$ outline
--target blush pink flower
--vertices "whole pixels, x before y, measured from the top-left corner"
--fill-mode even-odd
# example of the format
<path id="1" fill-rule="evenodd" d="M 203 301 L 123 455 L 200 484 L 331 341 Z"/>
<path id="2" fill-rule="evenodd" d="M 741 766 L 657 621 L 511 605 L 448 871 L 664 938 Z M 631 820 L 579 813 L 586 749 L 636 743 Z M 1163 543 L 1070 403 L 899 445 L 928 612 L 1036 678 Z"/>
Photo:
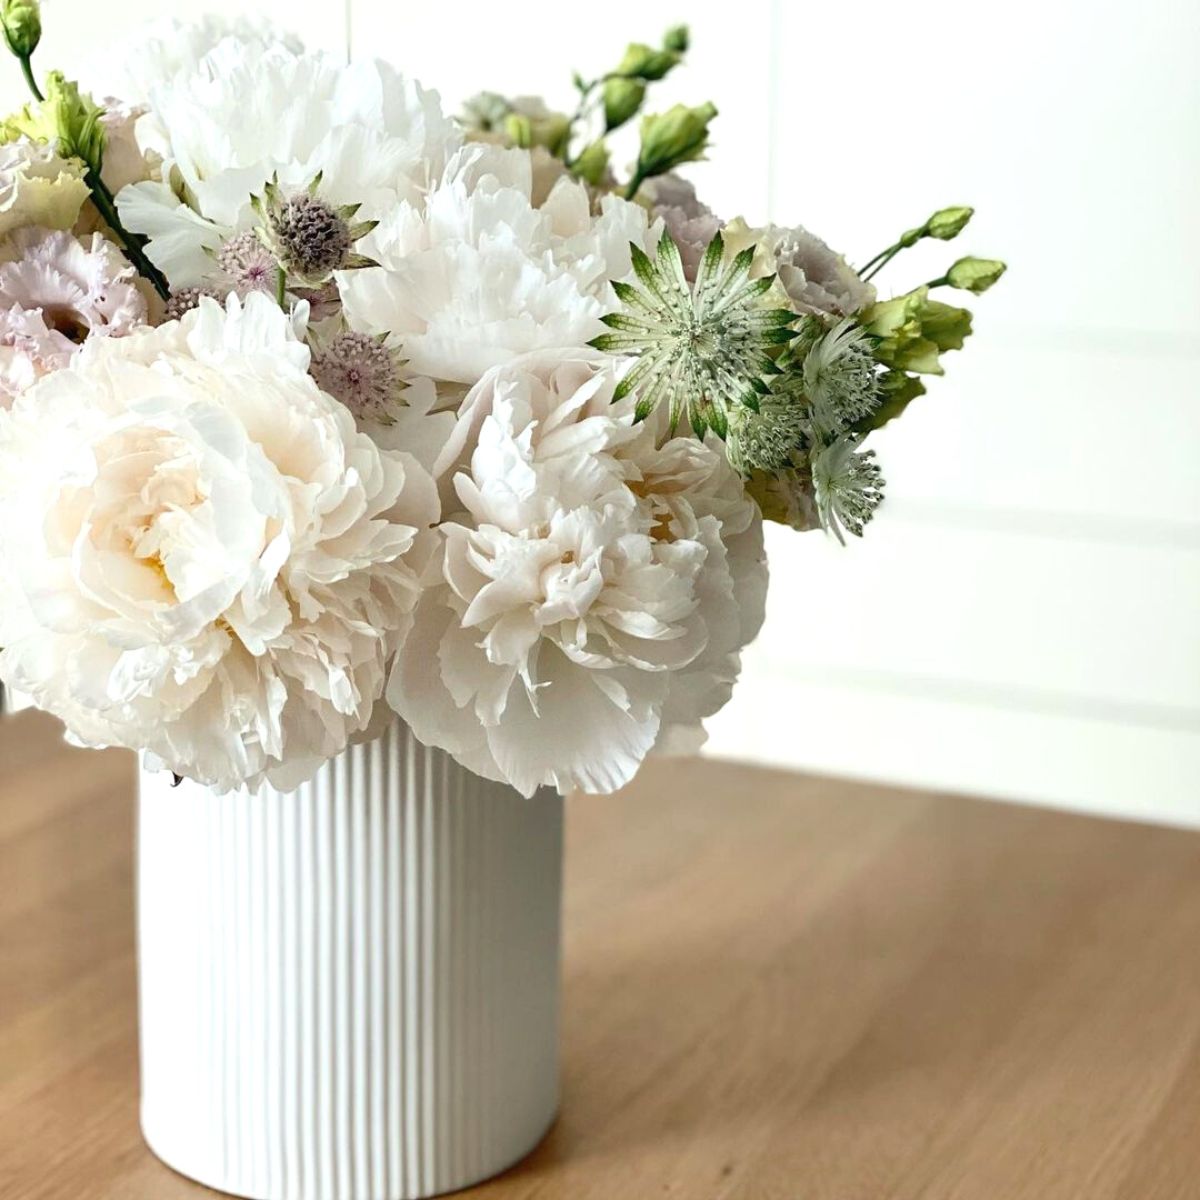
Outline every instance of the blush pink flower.
<path id="1" fill-rule="evenodd" d="M 85 341 L 96 336 L 124 336 L 147 322 L 147 304 L 135 283 L 136 273 L 114 246 L 100 234 L 93 234 L 86 245 L 65 231 L 29 227 L 15 232 L 4 245 L 10 260 L 0 264 L 0 402 L 19 393 L 43 375 L 65 367 Z"/>

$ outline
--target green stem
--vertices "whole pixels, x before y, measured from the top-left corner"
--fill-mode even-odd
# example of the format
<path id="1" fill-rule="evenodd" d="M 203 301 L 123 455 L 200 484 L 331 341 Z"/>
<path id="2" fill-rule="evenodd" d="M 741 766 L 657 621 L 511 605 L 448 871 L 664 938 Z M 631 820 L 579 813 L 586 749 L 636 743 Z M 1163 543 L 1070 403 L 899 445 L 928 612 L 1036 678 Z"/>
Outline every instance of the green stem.
<path id="1" fill-rule="evenodd" d="M 39 103 L 44 101 L 45 97 L 41 91 L 33 74 L 30 56 L 19 56 L 19 60 L 25 80 L 32 94 Z"/>
<path id="2" fill-rule="evenodd" d="M 877 265 L 868 264 L 859 273 L 863 281 L 868 281 L 892 260 L 904 247 L 902 243 L 897 243 L 871 262 Z"/>
<path id="3" fill-rule="evenodd" d="M 282 267 L 277 267 L 276 295 L 276 299 L 280 308 L 287 312 L 286 295 L 286 274 Z"/>
<path id="4" fill-rule="evenodd" d="M 641 186 L 645 181 L 647 177 L 639 166 L 624 193 L 624 199 L 631 201 L 636 197 L 637 193 Z"/>
<path id="5" fill-rule="evenodd" d="M 925 284 L 923 286 L 930 288 L 945 286 L 949 286 L 950 283 L 948 275 L 944 275 L 936 279 L 929 281 Z"/>
<path id="6" fill-rule="evenodd" d="M 84 175 L 91 192 L 93 201 L 104 220 L 120 240 L 126 256 L 142 276 L 150 282 L 160 297 L 165 301 L 170 295 L 170 289 L 166 279 L 145 253 L 141 239 L 126 230 L 120 220 L 112 192 L 103 181 L 98 172 L 89 168 Z"/>
<path id="7" fill-rule="evenodd" d="M 893 245 L 880 252 L 861 266 L 855 270 L 861 277 L 868 270 L 888 254 L 895 250 L 896 246 Z"/>

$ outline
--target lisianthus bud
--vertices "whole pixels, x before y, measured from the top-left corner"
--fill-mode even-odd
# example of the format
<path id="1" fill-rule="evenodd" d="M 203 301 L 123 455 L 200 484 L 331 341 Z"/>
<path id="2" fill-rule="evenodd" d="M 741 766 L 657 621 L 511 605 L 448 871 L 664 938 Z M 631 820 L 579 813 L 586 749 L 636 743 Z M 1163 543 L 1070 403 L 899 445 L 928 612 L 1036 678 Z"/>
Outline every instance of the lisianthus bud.
<path id="1" fill-rule="evenodd" d="M 641 125 L 641 146 L 637 170 L 644 179 L 666 172 L 683 163 L 700 159 L 707 147 L 709 124 L 718 112 L 713 104 L 707 103 L 696 107 L 689 107 L 678 104 L 663 114 L 646 116 Z"/>
<path id="2" fill-rule="evenodd" d="M 543 146 L 553 154 L 558 155 L 563 149 L 570 130 L 570 119 L 564 114 L 547 110 L 542 106 L 531 106 L 528 112 L 516 108 L 507 115 L 503 123 L 503 129 L 514 145 L 524 149 L 529 149 L 535 146 Z"/>
<path id="3" fill-rule="evenodd" d="M 997 282 L 1006 270 L 1006 264 L 997 260 L 991 260 L 968 256 L 960 259 L 953 264 L 947 273 L 946 279 L 951 286 L 980 295 Z"/>
<path id="4" fill-rule="evenodd" d="M 630 120 L 639 110 L 645 98 L 646 85 L 638 79 L 620 77 L 610 79 L 605 82 L 603 92 L 606 132 L 610 132 Z"/>
<path id="5" fill-rule="evenodd" d="M 47 76 L 45 101 L 28 105 L 7 119 L 0 132 L 8 141 L 23 134 L 34 140 L 51 143 L 62 157 L 81 159 L 91 171 L 99 172 L 105 145 L 105 131 L 101 120 L 104 110 L 92 100 L 90 95 L 81 92 L 77 83 L 65 79 L 61 72 L 55 71 Z"/>
<path id="6" fill-rule="evenodd" d="M 663 39 L 663 48 L 681 55 L 688 50 L 690 39 L 689 27 L 685 24 L 681 24 L 668 29 Z"/>
<path id="7" fill-rule="evenodd" d="M 604 175 L 609 163 L 609 151 L 603 139 L 599 139 L 586 146 L 573 163 L 573 170 L 578 177 L 595 186 L 599 184 Z"/>
<path id="8" fill-rule="evenodd" d="M 939 359 L 940 353 L 952 349 L 960 349 L 971 332 L 971 314 L 967 310 L 930 300 L 927 285 L 906 294 L 874 305 L 863 314 L 862 322 L 868 333 L 877 339 L 874 352 L 877 360 L 888 367 L 925 374 L 943 374 Z"/>
<path id="9" fill-rule="evenodd" d="M 658 50 L 640 43 L 634 43 L 629 45 L 623 58 L 615 70 L 614 74 L 629 78 L 653 81 L 663 78 L 680 60 L 680 55 L 670 48 Z"/>
<path id="10" fill-rule="evenodd" d="M 13 54 L 22 59 L 29 59 L 40 42 L 42 32 L 38 0 L 1 0 L 0 5 L 0 17 L 6 42 Z"/>
<path id="11" fill-rule="evenodd" d="M 973 215 L 973 208 L 969 206 L 951 206 L 935 212 L 928 221 L 925 227 L 928 236 L 941 240 L 951 240 L 963 230 Z"/>

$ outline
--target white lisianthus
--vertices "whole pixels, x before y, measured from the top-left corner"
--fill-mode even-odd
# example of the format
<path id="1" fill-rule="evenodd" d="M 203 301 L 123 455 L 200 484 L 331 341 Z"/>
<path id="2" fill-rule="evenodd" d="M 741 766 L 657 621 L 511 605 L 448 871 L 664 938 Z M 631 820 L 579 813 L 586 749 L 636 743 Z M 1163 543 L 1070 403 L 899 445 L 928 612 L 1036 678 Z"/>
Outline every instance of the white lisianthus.
<path id="1" fill-rule="evenodd" d="M 282 196 L 301 194 L 319 179 L 315 195 L 331 207 L 360 204 L 359 219 L 375 219 L 394 209 L 398 202 L 416 200 L 440 173 L 462 136 L 441 111 L 437 95 L 402 77 L 384 62 L 364 61 L 345 66 L 329 55 L 296 53 L 284 44 L 229 38 L 217 44 L 199 62 L 150 87 L 149 112 L 137 125 L 142 150 L 162 156 L 161 180 L 133 184 L 118 195 L 118 210 L 127 228 L 148 238 L 147 253 L 176 289 L 198 285 L 213 269 L 213 255 L 230 239 L 256 225 L 251 201 L 274 179 Z"/>
<path id="2" fill-rule="evenodd" d="M 861 279 L 845 259 L 815 235 L 800 227 L 751 227 L 740 217 L 724 226 L 723 235 L 727 251 L 732 255 L 752 246 L 756 248 L 752 277 L 777 273 L 777 284 L 793 308 L 799 313 L 838 317 L 853 316 L 875 301 L 875 287 Z"/>
<path id="3" fill-rule="evenodd" d="M 64 159 L 48 144 L 21 137 L 0 145 L 0 238 L 26 226 L 35 225 L 49 229 L 67 230 L 73 226 L 90 194 L 84 178 L 83 164 L 74 159 Z"/>
<path id="4" fill-rule="evenodd" d="M 429 197 L 400 204 L 361 245 L 381 265 L 338 276 L 347 318 L 354 329 L 388 335 L 401 347 L 413 374 L 470 386 L 490 369 L 536 349 L 584 345 L 605 329 L 598 319 L 616 305 L 610 282 L 631 274 L 630 242 L 651 250 L 662 226 L 649 227 L 646 211 L 617 197 L 606 197 L 594 216 L 587 187 L 571 179 L 558 179 L 541 205 L 535 206 L 534 161 L 528 151 L 472 143 L 460 150 Z"/>
<path id="5" fill-rule="evenodd" d="M 453 472 L 460 512 L 442 526 L 441 581 L 430 581 L 418 605 L 413 633 L 400 648 L 387 699 L 422 740 L 444 748 L 470 769 L 530 794 L 541 785 L 603 793 L 627 783 L 672 721 L 693 723 L 719 706 L 738 671 L 737 649 L 758 627 L 765 576 L 759 516 L 721 454 L 693 440 L 685 447 L 634 421 L 633 401 L 612 402 L 617 376 L 612 359 L 584 350 L 547 350 L 518 358 L 489 372 L 467 397 L 439 467 Z"/>
<path id="6" fill-rule="evenodd" d="M 439 512 L 432 478 L 409 455 L 380 450 L 307 374 L 309 354 L 284 313 L 263 296 L 220 306 L 207 298 L 183 319 L 124 338 L 90 340 L 67 368 L 39 381 L 0 420 L 0 680 L 62 718 L 76 744 L 143 748 L 155 763 L 224 791 L 245 785 L 297 786 L 366 727 L 385 683 L 386 665 L 411 624 L 419 568 Z"/>

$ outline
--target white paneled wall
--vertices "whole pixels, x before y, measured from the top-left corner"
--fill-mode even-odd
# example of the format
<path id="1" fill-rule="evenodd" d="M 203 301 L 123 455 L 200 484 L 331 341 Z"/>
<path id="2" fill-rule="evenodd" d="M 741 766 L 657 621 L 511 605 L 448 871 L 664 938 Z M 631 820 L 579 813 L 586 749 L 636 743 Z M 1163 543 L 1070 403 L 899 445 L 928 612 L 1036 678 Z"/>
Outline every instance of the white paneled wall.
<path id="1" fill-rule="evenodd" d="M 974 303 L 977 335 L 902 420 L 875 438 L 890 484 L 890 501 L 865 540 L 843 550 L 819 536 L 773 531 L 771 612 L 734 702 L 712 725 L 712 751 L 825 770 L 1200 825 L 1200 400 L 1195 381 L 1200 368 L 1200 11 L 1192 0 L 1158 0 L 1134 7 L 1108 0 L 907 6 L 879 0 L 851 4 L 766 0 L 566 4 L 561 0 L 411 5 L 385 1 L 253 3 L 207 2 L 215 12 L 257 11 L 338 52 L 385 55 L 441 90 L 449 108 L 479 89 L 541 93 L 564 107 L 572 102 L 571 69 L 594 75 L 616 62 L 626 39 L 652 40 L 679 19 L 694 28 L 689 67 L 654 89 L 652 106 L 713 99 L 721 109 L 713 160 L 690 171 L 704 197 L 720 212 L 808 225 L 859 262 L 944 203 L 972 202 L 979 213 L 960 244 L 919 247 L 882 276 L 884 289 L 899 291 L 939 273 L 958 251 L 1006 257 L 1011 272 L 994 292 Z M 48 0 L 46 55 L 83 75 L 95 34 L 83 0 Z M 122 5 L 121 26 L 163 9 L 147 0 Z M 3 98 L 18 98 L 13 71 L 3 78 Z"/>

